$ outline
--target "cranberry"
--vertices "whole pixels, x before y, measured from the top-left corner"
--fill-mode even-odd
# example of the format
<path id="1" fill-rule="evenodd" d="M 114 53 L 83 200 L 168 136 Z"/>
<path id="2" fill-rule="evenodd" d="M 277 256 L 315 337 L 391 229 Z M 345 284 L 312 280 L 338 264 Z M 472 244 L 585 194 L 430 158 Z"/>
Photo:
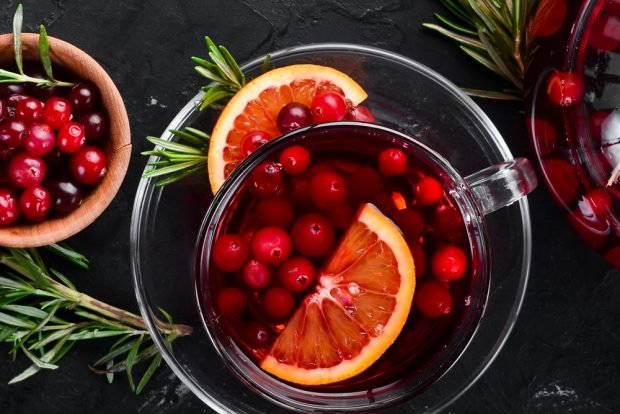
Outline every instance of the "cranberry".
<path id="1" fill-rule="evenodd" d="M 35 185 L 24 190 L 20 198 L 20 205 L 23 217 L 28 221 L 34 223 L 43 221 L 47 216 L 50 210 L 51 204 L 51 197 L 49 191 L 41 185 Z"/>
<path id="2" fill-rule="evenodd" d="M 306 171 L 310 165 L 311 157 L 310 153 L 304 146 L 296 145 L 287 148 L 283 150 L 279 158 L 279 160 L 285 172 L 290 175 L 298 175 Z"/>
<path id="3" fill-rule="evenodd" d="M 71 180 L 63 179 L 54 179 L 46 182 L 46 188 L 50 191 L 52 208 L 56 214 L 65 215 L 73 211 L 80 206 L 83 200 L 83 192 L 79 186 Z"/>
<path id="4" fill-rule="evenodd" d="M 349 197 L 358 202 L 369 201 L 373 196 L 381 191 L 383 185 L 383 181 L 376 169 L 368 166 L 362 166 L 354 171 L 348 178 Z"/>
<path id="5" fill-rule="evenodd" d="M 14 108 L 14 112 L 13 112 L 12 116 L 16 116 L 16 108 L 18 104 L 22 101 L 30 98 L 28 95 L 18 94 L 14 95 L 12 95 L 6 98 L 9 108 Z"/>
<path id="6" fill-rule="evenodd" d="M 273 162 L 265 162 L 254 168 L 254 170 L 250 173 L 249 180 L 249 191 L 254 195 L 264 197 L 276 195 L 282 187 L 284 182 L 282 167 L 279 163 Z"/>
<path id="7" fill-rule="evenodd" d="M 92 109 L 99 100 L 99 94 L 97 88 L 93 85 L 86 83 L 79 83 L 73 87 L 69 93 L 68 97 L 71 107 L 74 112 L 83 112 Z"/>
<path id="8" fill-rule="evenodd" d="M 407 209 L 398 210 L 395 215 L 394 220 L 408 240 L 418 240 L 423 235 L 425 228 L 425 222 L 423 216 L 419 211 L 406 208 Z"/>
<path id="9" fill-rule="evenodd" d="M 577 195 L 579 190 L 579 179 L 575 170 L 569 162 L 563 159 L 548 159 L 543 162 L 543 170 L 551 188 L 550 189 L 552 193 L 561 204 L 568 205 L 573 201 Z"/>
<path id="10" fill-rule="evenodd" d="M 354 211 L 350 204 L 346 203 L 342 203 L 330 209 L 327 213 L 330 220 L 336 228 L 343 230 L 349 227 L 354 215 Z"/>
<path id="11" fill-rule="evenodd" d="M 13 157 L 15 154 L 19 152 L 19 148 L 11 148 L 0 145 L 0 161 L 6 161 Z"/>
<path id="12" fill-rule="evenodd" d="M 583 198 L 588 204 L 590 209 L 595 215 L 599 217 L 603 217 L 607 213 L 611 207 L 612 202 L 611 198 L 608 193 L 604 190 L 600 188 L 596 188 L 589 191 Z"/>
<path id="13" fill-rule="evenodd" d="M 407 166 L 407 155 L 402 150 L 395 148 L 390 148 L 382 151 L 379 155 L 378 160 L 379 168 L 382 174 L 387 177 L 401 175 L 405 174 Z"/>
<path id="14" fill-rule="evenodd" d="M 431 206 L 438 203 L 441 199 L 443 195 L 443 188 L 441 183 L 435 178 L 430 176 L 426 176 L 419 180 L 415 187 L 415 195 L 417 203 L 422 206 Z"/>
<path id="15" fill-rule="evenodd" d="M 289 199 L 297 206 L 304 208 L 310 204 L 309 185 L 309 180 L 304 177 L 295 177 L 289 181 L 287 191 Z"/>
<path id="16" fill-rule="evenodd" d="M 108 129 L 108 123 L 107 118 L 103 112 L 97 111 L 93 111 L 77 115 L 75 121 L 83 125 L 85 129 L 86 140 L 90 143 L 99 141 L 107 135 Z"/>
<path id="17" fill-rule="evenodd" d="M 250 288 L 257 289 L 262 289 L 266 287 L 269 283 L 271 278 L 271 274 L 270 270 L 266 265 L 261 262 L 257 260 L 251 259 L 245 265 L 242 270 L 242 276 L 243 280 Z"/>
<path id="18" fill-rule="evenodd" d="M 51 97 L 45 104 L 43 114 L 43 121 L 49 125 L 53 130 L 57 131 L 64 125 L 71 120 L 71 108 L 69 103 L 66 99 L 59 97 Z"/>
<path id="19" fill-rule="evenodd" d="M 314 280 L 316 272 L 313 263 L 304 257 L 296 256 L 297 257 L 292 257 L 282 264 L 279 270 L 279 280 L 283 287 L 291 292 L 297 293 L 305 291 L 310 287 Z"/>
<path id="20" fill-rule="evenodd" d="M 294 306 L 294 300 L 292 294 L 288 291 L 279 287 L 272 287 L 266 291 L 263 302 L 266 313 L 271 317 L 278 320 L 282 319 L 289 315 Z"/>
<path id="21" fill-rule="evenodd" d="M 38 156 L 23 152 L 13 157 L 9 164 L 9 175 L 12 182 L 19 187 L 26 188 L 41 183 L 45 177 L 46 171 L 46 166 L 43 160 Z"/>
<path id="22" fill-rule="evenodd" d="M 431 258 L 431 270 L 435 277 L 442 281 L 451 281 L 460 279 L 464 275 L 467 268 L 467 257 L 464 251 L 458 247 L 449 245 L 447 245 L 438 249 Z"/>
<path id="23" fill-rule="evenodd" d="M 20 146 L 26 137 L 28 133 L 26 125 L 22 122 L 18 120 L 10 120 L 0 124 L 0 144 L 6 147 L 11 148 L 16 148 Z"/>
<path id="24" fill-rule="evenodd" d="M 366 122 L 373 123 L 377 120 L 374 115 L 370 109 L 361 105 L 357 105 L 359 106 L 353 108 L 346 114 L 345 119 L 353 121 Z"/>
<path id="25" fill-rule="evenodd" d="M 331 91 L 327 91 L 314 97 L 311 104 L 311 108 L 312 120 L 314 123 L 318 123 L 343 120 L 347 112 L 347 107 L 345 99 L 338 93 Z"/>
<path id="26" fill-rule="evenodd" d="M 437 318 L 448 314 L 451 312 L 452 304 L 452 295 L 448 289 L 438 281 L 430 280 L 425 282 L 420 286 L 416 288 L 414 299 L 416 307 L 426 316 L 432 318 Z"/>
<path id="27" fill-rule="evenodd" d="M 254 257 L 258 260 L 268 265 L 278 265 L 287 260 L 291 253 L 291 240 L 289 236 L 285 231 L 278 227 L 272 226 L 265 227 L 257 231 L 253 236 L 251 242 L 251 250 Z"/>
<path id="28" fill-rule="evenodd" d="M 243 291 L 234 287 L 229 287 L 221 290 L 217 296 L 216 301 L 216 308 L 224 316 L 232 319 L 237 318 L 243 313 L 247 305 L 247 298 Z"/>
<path id="29" fill-rule="evenodd" d="M 292 223 L 294 216 L 293 208 L 290 202 L 285 197 L 273 197 L 269 198 L 261 199 L 256 206 L 256 217 L 261 224 L 265 226 L 275 226 L 283 228 L 287 228 Z"/>
<path id="30" fill-rule="evenodd" d="M 241 141 L 240 147 L 242 155 L 245 158 L 255 151 L 261 146 L 272 140 L 269 134 L 263 131 L 251 131 L 244 135 Z"/>
<path id="31" fill-rule="evenodd" d="M 281 133 L 285 133 L 310 125 L 312 122 L 312 114 L 309 108 L 301 103 L 297 102 L 290 102 L 283 107 L 279 112 L 277 118 L 277 126 Z"/>
<path id="32" fill-rule="evenodd" d="M 415 271 L 416 273 L 416 277 L 420 277 L 426 273 L 426 264 L 427 260 L 426 257 L 426 253 L 423 248 L 419 243 L 415 242 L 410 242 L 408 245 L 414 260 Z"/>
<path id="33" fill-rule="evenodd" d="M 558 135 L 554 126 L 549 121 L 542 119 L 533 119 L 533 136 L 535 140 L 534 143 L 538 147 L 538 151 L 541 155 L 545 156 L 551 153 L 556 147 Z M 600 124 L 599 126 L 599 140 L 600 138 Z"/>
<path id="34" fill-rule="evenodd" d="M 78 151 L 86 142 L 84 127 L 80 124 L 73 122 L 69 122 L 60 129 L 58 133 L 58 146 L 60 150 L 66 153 L 73 153 Z"/>
<path id="35" fill-rule="evenodd" d="M 5 100 L 4 99 L 0 99 L 0 122 L 4 121 L 5 119 L 9 118 L 10 115 L 8 106 Z"/>
<path id="36" fill-rule="evenodd" d="M 329 171 L 325 171 L 315 175 L 310 181 L 310 197 L 313 203 L 319 208 L 327 210 L 345 201 L 347 194 L 347 187 L 345 179 L 340 175 L 334 172 Z"/>
<path id="37" fill-rule="evenodd" d="M 15 114 L 16 118 L 28 124 L 40 120 L 43 114 L 43 103 L 37 99 L 31 97 L 27 97 L 19 102 L 16 107 L 16 112 Z"/>
<path id="38" fill-rule="evenodd" d="M 217 239 L 212 248 L 212 255 L 213 261 L 218 268 L 226 272 L 233 272 L 242 268 L 249 255 L 249 251 L 247 243 L 241 236 L 234 234 L 224 234 Z"/>
<path id="39" fill-rule="evenodd" d="M 9 190 L 4 188 L 0 188 L 0 227 L 8 226 L 13 223 L 19 218 L 20 212 L 18 202 L 16 197 L 14 193 Z"/>
<path id="40" fill-rule="evenodd" d="M 25 85 L 21 83 L 0 83 L 0 97 L 8 97 L 14 95 L 25 95 L 26 91 Z"/>
<path id="41" fill-rule="evenodd" d="M 436 207 L 431 216 L 431 223 L 435 232 L 443 237 L 451 239 L 459 237 L 462 233 L 464 224 L 461 216 L 456 209 L 444 204 L 441 204 Z"/>
<path id="42" fill-rule="evenodd" d="M 570 72 L 554 72 L 550 77 L 547 84 L 547 94 L 551 102 L 559 106 L 570 106 L 578 102 L 582 99 L 584 92 L 584 84 L 582 78 L 578 74 Z"/>
<path id="43" fill-rule="evenodd" d="M 268 346 L 271 342 L 272 336 L 267 326 L 260 322 L 256 321 L 252 321 L 244 327 L 244 337 L 249 346 L 256 348 L 264 348 Z"/>
<path id="44" fill-rule="evenodd" d="M 103 150 L 98 147 L 92 146 L 84 146 L 72 156 L 70 164 L 70 169 L 74 178 L 82 184 L 91 185 L 98 183 L 107 171 L 107 158 Z"/>
<path id="45" fill-rule="evenodd" d="M 310 258 L 314 258 L 322 256 L 328 253 L 333 247 L 335 240 L 335 232 L 333 227 L 327 218 L 319 214 L 311 213 L 298 218 L 293 225 L 291 232 L 291 236 L 295 249 L 303 255 Z"/>
<path id="46" fill-rule="evenodd" d="M 52 151 L 56 143 L 56 137 L 53 131 L 47 124 L 41 123 L 32 123 L 28 129 L 28 133 L 23 145 L 29 153 L 36 155 L 43 155 Z"/>

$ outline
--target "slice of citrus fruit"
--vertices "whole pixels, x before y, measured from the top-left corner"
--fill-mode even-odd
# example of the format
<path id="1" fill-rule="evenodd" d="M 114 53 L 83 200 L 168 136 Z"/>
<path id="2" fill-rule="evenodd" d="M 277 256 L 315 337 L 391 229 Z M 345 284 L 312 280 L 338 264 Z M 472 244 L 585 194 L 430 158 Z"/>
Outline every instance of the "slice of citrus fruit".
<path id="1" fill-rule="evenodd" d="M 327 91 L 335 91 L 341 94 L 352 106 L 356 106 L 367 97 L 366 92 L 349 76 L 333 68 L 308 64 L 299 64 L 274 69 L 252 80 L 233 96 L 222 112 L 212 131 L 208 156 L 208 170 L 210 183 L 214 194 L 219 188 L 225 179 L 244 158 L 240 150 L 241 140 L 250 131 L 264 131 L 272 138 L 281 135 L 277 127 L 276 118 L 282 107 L 291 102 L 298 102 L 310 107 L 312 100 L 317 94 Z"/>
<path id="2" fill-rule="evenodd" d="M 350 378 L 362 372 L 374 363 L 393 343 L 401 331 L 409 315 L 415 287 L 415 272 L 413 258 L 398 227 L 371 204 L 364 204 L 335 251 L 320 274 L 317 289 L 305 298 L 260 364 L 261 368 L 279 378 L 293 383 L 305 385 L 319 385 L 333 383 Z"/>

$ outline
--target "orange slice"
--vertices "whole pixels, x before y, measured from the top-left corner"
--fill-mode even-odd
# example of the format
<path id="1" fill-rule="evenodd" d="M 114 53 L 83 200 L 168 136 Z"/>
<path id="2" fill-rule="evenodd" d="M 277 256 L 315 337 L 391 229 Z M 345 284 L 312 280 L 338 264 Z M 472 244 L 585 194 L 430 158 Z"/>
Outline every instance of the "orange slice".
<path id="1" fill-rule="evenodd" d="M 378 360 L 397 338 L 408 318 L 415 288 L 415 272 L 413 258 L 398 227 L 371 204 L 365 204 L 358 213 L 356 219 L 347 231 L 336 250 L 320 274 L 317 290 L 307 296 L 278 337 L 267 355 L 260 363 L 261 368 L 279 378 L 293 383 L 305 385 L 319 385 L 333 383 L 350 378 L 362 372 Z"/>
<path id="2" fill-rule="evenodd" d="M 208 173 L 212 189 L 214 193 L 219 189 L 223 182 L 243 159 L 240 149 L 241 140 L 246 133 L 259 130 L 267 133 L 273 138 L 281 135 L 277 127 L 276 119 L 281 108 L 291 102 L 299 102 L 310 107 L 313 98 L 318 94 L 325 91 L 335 91 L 343 95 L 354 107 L 367 97 L 366 92 L 349 76 L 333 68 L 308 64 L 298 64 L 274 69 L 252 80 L 233 96 L 222 112 L 212 132 L 208 157 Z"/>

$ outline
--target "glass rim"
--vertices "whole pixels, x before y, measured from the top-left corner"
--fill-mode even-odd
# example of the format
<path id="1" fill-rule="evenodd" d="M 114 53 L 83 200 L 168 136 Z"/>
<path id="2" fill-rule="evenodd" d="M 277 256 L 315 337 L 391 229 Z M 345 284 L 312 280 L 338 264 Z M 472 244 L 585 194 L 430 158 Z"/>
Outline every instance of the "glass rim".
<path id="1" fill-rule="evenodd" d="M 147 300 L 147 291 L 143 282 L 143 275 L 140 268 L 140 248 L 141 218 L 151 207 L 152 198 L 160 198 L 163 188 L 154 186 L 154 180 L 141 177 L 136 193 L 131 217 L 130 238 L 130 257 L 134 288 L 140 312 L 155 344 L 167 364 L 176 376 L 202 401 L 215 411 L 222 414 L 230 412 L 228 407 L 210 395 L 204 392 L 202 388 L 178 361 L 157 328 L 156 319 L 150 310 Z M 490 139 L 489 146 L 503 162 L 513 159 L 511 152 L 496 127 L 478 105 L 455 85 L 437 72 L 405 56 L 386 50 L 370 46 L 345 43 L 314 43 L 312 44 L 284 48 L 269 54 L 272 60 L 312 52 L 320 52 L 361 53 L 390 60 L 424 75 L 450 95 L 472 115 L 488 133 Z M 474 385 L 486 371 L 499 354 L 513 329 L 522 306 L 529 277 L 532 251 L 532 236 L 530 215 L 527 196 L 515 203 L 519 208 L 523 241 L 523 256 L 521 262 L 521 275 L 515 300 L 511 308 L 510 315 L 494 344 L 465 385 L 442 403 L 433 409 L 440 410 L 450 405 Z M 205 93 L 201 91 L 191 98 L 169 123 L 161 137 L 166 140 L 172 140 L 174 136 L 169 130 L 185 122 L 196 109 L 196 104 Z M 259 67 L 267 55 L 263 55 L 241 65 L 242 70 Z M 158 157 L 150 156 L 149 161 L 153 161 Z M 144 172 L 152 168 L 147 165 Z"/>

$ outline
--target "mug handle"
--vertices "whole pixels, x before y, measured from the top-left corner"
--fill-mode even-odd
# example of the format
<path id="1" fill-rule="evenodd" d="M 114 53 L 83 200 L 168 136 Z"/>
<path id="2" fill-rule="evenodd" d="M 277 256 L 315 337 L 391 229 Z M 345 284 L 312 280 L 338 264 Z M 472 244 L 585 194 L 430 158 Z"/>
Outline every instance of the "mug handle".
<path id="1" fill-rule="evenodd" d="M 538 181 L 532 164 L 525 158 L 516 158 L 516 159 L 496 164 L 465 177 L 466 182 L 477 199 L 484 215 L 488 214 L 496 210 L 510 205 L 528 194 L 536 188 Z"/>

